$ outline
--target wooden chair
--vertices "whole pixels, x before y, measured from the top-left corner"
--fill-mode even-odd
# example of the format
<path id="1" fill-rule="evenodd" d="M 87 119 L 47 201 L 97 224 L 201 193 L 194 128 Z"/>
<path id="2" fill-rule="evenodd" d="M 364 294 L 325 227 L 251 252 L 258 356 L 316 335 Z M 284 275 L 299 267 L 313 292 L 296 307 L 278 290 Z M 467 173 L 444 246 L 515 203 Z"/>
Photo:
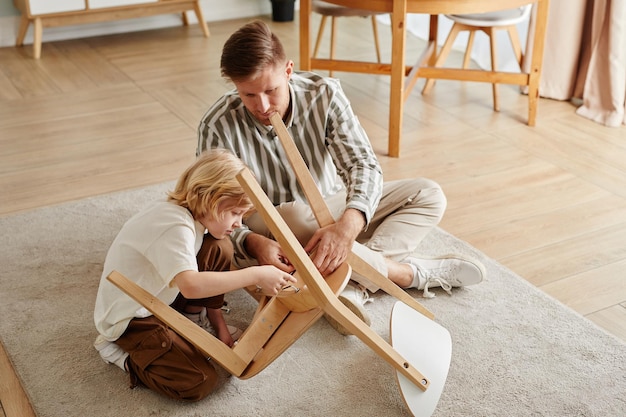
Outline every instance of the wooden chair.
<path id="1" fill-rule="evenodd" d="M 381 58 L 377 27 L 376 16 L 383 13 L 375 12 L 368 10 L 358 9 L 342 6 L 319 0 L 312 0 L 312 11 L 322 16 L 319 27 L 313 54 L 313 57 L 317 57 L 318 52 L 328 16 L 331 18 L 330 55 L 331 60 L 335 58 L 336 35 L 336 18 L 341 17 L 370 17 L 373 31 L 377 61 L 381 63 Z M 333 71 L 330 69 L 329 75 L 333 76 Z"/>
<path id="2" fill-rule="evenodd" d="M 297 283 L 286 288 L 273 298 L 253 294 L 259 303 L 252 321 L 235 346 L 231 348 L 117 272 L 110 273 L 108 279 L 234 376 L 246 379 L 258 374 L 276 359 L 324 314 L 329 315 L 356 336 L 396 370 L 398 382 L 406 404 L 415 415 L 428 416 L 432 414 L 442 393 L 451 359 L 451 339 L 448 331 L 432 320 L 432 314 L 401 289 L 383 276 L 367 275 L 384 290 L 406 302 L 398 301 L 391 314 L 391 335 L 399 350 L 393 347 L 342 304 L 337 297 L 348 281 L 352 271 L 351 262 L 363 273 L 370 272 L 364 261 L 353 255 L 330 276 L 323 277 L 248 169 L 244 169 L 237 178 L 253 202 L 257 210 L 295 268 Z M 270 118 L 283 145 L 300 183 L 319 222 L 334 221 L 317 188 L 311 189 L 313 180 L 279 116 L 274 115 Z M 429 370 L 429 375 L 422 374 L 417 367 Z"/>
<path id="3" fill-rule="evenodd" d="M 482 31 L 489 36 L 491 53 L 491 68 L 493 72 L 497 71 L 496 44 L 496 32 L 500 30 L 507 31 L 518 63 L 521 71 L 523 63 L 523 56 L 516 25 L 529 17 L 532 5 L 528 4 L 517 8 L 477 14 L 450 14 L 444 15 L 454 22 L 449 34 L 434 65 L 436 67 L 442 67 L 452 48 L 453 44 L 459 33 L 469 30 L 469 36 L 463 60 L 463 69 L 467 69 L 469 66 L 474 38 L 477 31 Z M 498 88 L 496 81 L 492 85 L 494 111 L 499 111 Z M 421 94 L 427 94 L 434 84 L 435 79 L 427 79 Z"/>
<path id="4" fill-rule="evenodd" d="M 325 313 L 332 317 L 361 339 L 411 381 L 425 390 L 430 382 L 412 366 L 378 335 L 374 332 L 335 297 L 346 285 L 351 273 L 350 265 L 345 263 L 326 279 L 321 276 L 309 257 L 262 190 L 251 172 L 246 169 L 238 175 L 238 179 L 253 201 L 256 208 L 296 269 L 297 283 L 284 289 L 278 296 L 261 300 L 252 322 L 232 349 L 176 311 L 116 271 L 107 276 L 109 280 L 181 335 L 235 376 L 245 379 L 255 375 L 271 363 Z"/>

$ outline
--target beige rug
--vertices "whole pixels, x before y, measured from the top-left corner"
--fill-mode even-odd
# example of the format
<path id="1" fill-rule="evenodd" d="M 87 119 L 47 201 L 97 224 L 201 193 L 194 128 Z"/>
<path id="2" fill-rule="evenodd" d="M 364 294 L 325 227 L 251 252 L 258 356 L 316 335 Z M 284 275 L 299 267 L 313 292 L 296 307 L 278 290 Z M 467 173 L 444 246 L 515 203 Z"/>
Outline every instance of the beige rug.
<path id="1" fill-rule="evenodd" d="M 322 319 L 268 368 L 250 380 L 229 379 L 215 394 L 200 403 L 186 404 L 164 399 L 144 389 L 128 390 L 126 375 L 116 367 L 103 363 L 91 345 L 96 334 L 92 321 L 93 304 L 106 250 L 125 219 L 147 203 L 162 196 L 171 183 L 84 200 L 0 219 L 0 228 L 4 239 L 0 252 L 0 336 L 37 412 L 41 417 L 167 416 L 409 416 L 397 387 L 393 369 L 354 336 L 341 337 Z M 442 230 L 434 230 L 419 250 L 436 255 L 452 251 L 479 256 L 488 268 L 488 280 L 477 286 L 456 290 L 451 297 L 439 290 L 435 299 L 420 300 L 451 333 L 453 341 L 452 365 L 435 416 L 626 416 L 626 345 L 539 291 L 508 270 Z M 393 299 L 386 294 L 375 294 L 370 305 L 374 330 L 388 339 L 388 321 Z M 233 310 L 226 320 L 236 324 L 245 324 L 254 310 L 254 302 L 242 291 L 227 296 Z"/>

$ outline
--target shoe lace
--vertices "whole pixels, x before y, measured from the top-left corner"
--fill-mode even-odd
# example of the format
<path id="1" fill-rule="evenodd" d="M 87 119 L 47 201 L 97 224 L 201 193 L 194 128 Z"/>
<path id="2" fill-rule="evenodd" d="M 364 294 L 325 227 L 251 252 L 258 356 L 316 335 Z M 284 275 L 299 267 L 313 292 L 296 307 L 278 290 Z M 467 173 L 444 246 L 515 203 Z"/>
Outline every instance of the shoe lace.
<path id="1" fill-rule="evenodd" d="M 370 298 L 369 292 L 366 288 L 366 287 L 361 284 L 357 284 L 356 286 L 360 293 L 362 298 L 362 303 L 363 305 L 370 302 L 373 302 L 373 299 Z"/>
<path id="2" fill-rule="evenodd" d="M 451 296 L 452 285 L 448 282 L 447 278 L 451 276 L 454 272 L 453 268 L 441 268 L 428 270 L 424 270 L 418 267 L 417 268 L 420 275 L 425 281 L 423 292 L 423 298 L 434 298 L 435 294 L 430 292 L 429 289 L 432 286 L 439 286 Z"/>

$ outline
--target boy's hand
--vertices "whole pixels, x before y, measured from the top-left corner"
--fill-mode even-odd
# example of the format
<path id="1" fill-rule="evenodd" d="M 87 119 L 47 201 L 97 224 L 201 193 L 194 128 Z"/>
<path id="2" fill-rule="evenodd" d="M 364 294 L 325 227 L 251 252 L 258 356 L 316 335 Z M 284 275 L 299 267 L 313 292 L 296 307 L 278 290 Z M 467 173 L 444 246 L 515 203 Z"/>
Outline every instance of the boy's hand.
<path id="1" fill-rule="evenodd" d="M 245 244 L 247 253 L 255 258 L 260 265 L 272 265 L 284 272 L 290 273 L 296 270 L 286 257 L 280 246 L 276 241 L 254 233 L 250 233 L 246 238 Z"/>
<path id="2" fill-rule="evenodd" d="M 260 265 L 262 266 L 252 267 L 257 278 L 256 288 L 257 286 L 257 292 L 270 296 L 275 296 L 286 286 L 297 283 L 296 278 L 292 275 L 281 270 L 271 265 Z"/>

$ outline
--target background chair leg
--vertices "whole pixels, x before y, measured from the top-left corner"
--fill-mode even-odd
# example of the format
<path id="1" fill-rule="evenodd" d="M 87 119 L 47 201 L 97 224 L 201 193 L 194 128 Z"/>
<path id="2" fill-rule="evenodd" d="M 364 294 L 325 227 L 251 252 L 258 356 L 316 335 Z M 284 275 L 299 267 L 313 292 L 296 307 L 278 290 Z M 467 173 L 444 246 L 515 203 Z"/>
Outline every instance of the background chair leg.
<path id="1" fill-rule="evenodd" d="M 322 37 L 326 22 L 327 16 L 323 15 L 321 19 L 319 28 L 313 53 L 313 58 L 317 57 L 318 52 L 321 42 Z"/>
<path id="2" fill-rule="evenodd" d="M 41 55 L 42 45 L 42 35 L 43 27 L 41 18 L 35 18 L 34 22 L 33 45 L 33 55 L 35 59 L 40 59 Z"/>
<path id="3" fill-rule="evenodd" d="M 25 16 L 23 15 L 21 19 L 19 28 L 16 40 L 16 46 L 22 46 L 30 24 L 30 20 Z"/>
<path id="4" fill-rule="evenodd" d="M 490 40 L 491 52 L 491 63 L 492 71 L 497 71 L 496 40 L 496 30 L 493 28 L 489 28 L 487 32 L 489 36 Z M 494 82 L 492 85 L 493 95 L 493 105 L 494 111 L 499 111 L 498 85 Z"/>
<path id="5" fill-rule="evenodd" d="M 380 63 L 381 61 L 381 56 L 379 43 L 377 25 L 376 19 L 376 15 L 371 15 L 373 34 L 374 38 L 376 53 L 377 58 L 377 62 Z"/>
<path id="6" fill-rule="evenodd" d="M 436 61 L 434 67 L 442 67 L 444 63 L 452 48 L 452 46 L 458 34 L 462 29 L 462 25 L 460 25 L 455 23 L 452 27 L 450 32 L 438 56 Z M 435 79 L 427 79 L 427 80 L 422 90 L 422 95 L 427 94 L 435 83 Z"/>
<path id="7" fill-rule="evenodd" d="M 476 31 L 477 30 L 470 30 L 469 33 L 468 41 L 463 61 L 463 68 L 465 69 L 469 68 L 469 67 L 471 60 L 471 54 L 475 37 Z"/>
<path id="8" fill-rule="evenodd" d="M 194 6 L 194 12 L 197 18 L 199 24 L 203 32 L 204 37 L 208 38 L 209 36 L 210 38 L 210 32 L 205 18 L 204 18 L 202 10 L 199 1 L 197 1 Z"/>
<path id="9" fill-rule="evenodd" d="M 333 15 L 333 17 L 331 17 L 331 37 L 330 56 L 330 60 L 334 60 L 335 53 L 336 39 L 336 19 Z M 331 77 L 333 76 L 333 72 L 331 69 L 329 72 L 329 76 Z"/>
<path id="10" fill-rule="evenodd" d="M 523 67 L 523 62 L 524 56 L 522 52 L 521 45 L 516 27 L 511 25 L 507 30 L 514 52 L 516 58 L 521 70 Z"/>

